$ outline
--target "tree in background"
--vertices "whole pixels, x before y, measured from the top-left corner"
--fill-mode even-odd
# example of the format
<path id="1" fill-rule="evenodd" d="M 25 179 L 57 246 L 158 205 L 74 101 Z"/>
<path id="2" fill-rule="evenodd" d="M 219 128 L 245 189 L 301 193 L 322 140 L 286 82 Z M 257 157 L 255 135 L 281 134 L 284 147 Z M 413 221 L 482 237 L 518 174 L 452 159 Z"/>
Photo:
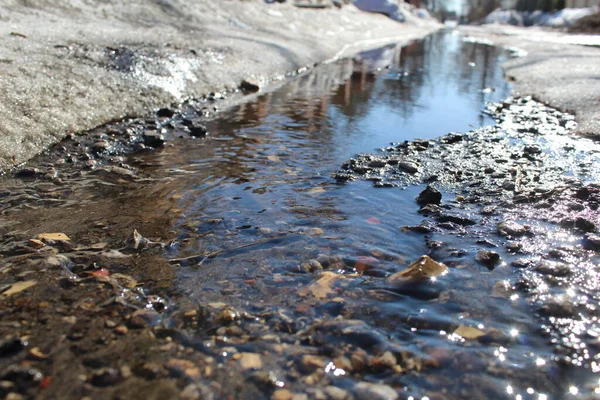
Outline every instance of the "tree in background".
<path id="1" fill-rule="evenodd" d="M 564 9 L 566 6 L 566 0 L 519 0 L 516 7 L 517 11 L 527 11 L 531 12 L 537 10 L 541 10 L 547 12 Z"/>

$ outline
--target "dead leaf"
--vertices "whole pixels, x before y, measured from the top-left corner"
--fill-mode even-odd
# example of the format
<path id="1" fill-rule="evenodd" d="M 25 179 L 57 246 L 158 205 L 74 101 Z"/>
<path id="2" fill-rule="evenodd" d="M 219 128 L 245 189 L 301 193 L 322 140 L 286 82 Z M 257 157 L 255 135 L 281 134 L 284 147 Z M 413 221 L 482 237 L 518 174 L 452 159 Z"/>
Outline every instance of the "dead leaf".
<path id="1" fill-rule="evenodd" d="M 368 256 L 361 256 L 359 257 L 358 257 L 355 264 L 355 268 L 358 272 L 362 272 L 366 270 L 372 269 L 378 262 L 376 258 Z"/>
<path id="2" fill-rule="evenodd" d="M 328 271 L 321 274 L 318 280 L 314 283 L 308 286 L 301 288 L 298 292 L 299 296 L 305 297 L 311 295 L 317 298 L 322 299 L 326 298 L 330 294 L 334 293 L 332 286 L 336 280 L 340 278 L 341 275 Z"/>
<path id="3" fill-rule="evenodd" d="M 428 256 L 424 255 L 409 265 L 408 268 L 389 277 L 389 281 L 396 282 L 421 281 L 429 280 L 448 273 L 448 269 L 445 264 L 436 262 Z"/>
<path id="4" fill-rule="evenodd" d="M 37 281 L 30 280 L 32 281 L 26 281 L 18 282 L 12 285 L 9 289 L 2 293 L 4 297 L 5 296 L 10 296 L 14 294 L 18 293 L 31 287 L 37 284 Z"/>
<path id="5" fill-rule="evenodd" d="M 482 331 L 479 329 L 469 326 L 464 325 L 460 325 L 454 332 L 454 334 L 456 334 L 468 340 L 472 340 L 477 339 L 480 337 L 485 336 L 486 333 Z"/>
<path id="6" fill-rule="evenodd" d="M 42 240 L 63 241 L 69 241 L 71 240 L 66 234 L 62 233 L 42 233 L 37 236 L 37 239 Z"/>
<path id="7" fill-rule="evenodd" d="M 29 241 L 29 245 L 30 245 L 36 249 L 39 249 L 45 246 L 45 244 L 41 241 L 37 239 L 30 239 Z"/>
<path id="8" fill-rule="evenodd" d="M 374 217 L 369 217 L 371 218 L 366 219 L 366 222 L 371 225 L 374 225 L 381 224 L 381 222 L 378 218 Z"/>
<path id="9" fill-rule="evenodd" d="M 309 189 L 306 193 L 313 195 L 314 194 L 319 194 L 327 191 L 325 189 L 321 187 L 317 187 L 315 188 Z"/>

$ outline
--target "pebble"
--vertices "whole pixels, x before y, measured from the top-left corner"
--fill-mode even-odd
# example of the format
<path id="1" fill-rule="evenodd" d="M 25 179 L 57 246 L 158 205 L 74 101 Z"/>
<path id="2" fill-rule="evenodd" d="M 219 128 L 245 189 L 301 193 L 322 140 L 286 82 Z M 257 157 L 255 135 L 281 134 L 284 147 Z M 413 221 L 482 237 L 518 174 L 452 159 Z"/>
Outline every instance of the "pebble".
<path id="1" fill-rule="evenodd" d="M 535 266 L 534 270 L 542 274 L 547 275 L 558 277 L 563 277 L 567 276 L 571 274 L 571 269 L 569 265 L 565 263 L 559 262 L 554 261 L 542 260 Z"/>
<path id="2" fill-rule="evenodd" d="M 11 338 L 0 341 L 0 357 L 5 357 L 13 355 L 20 352 L 25 348 L 27 344 L 19 338 Z"/>
<path id="3" fill-rule="evenodd" d="M 252 353 L 240 353 L 238 363 L 239 361 L 240 367 L 244 370 L 261 369 L 263 365 L 262 360 L 260 354 Z"/>
<path id="4" fill-rule="evenodd" d="M 186 377 L 192 379 L 200 379 L 201 375 L 200 369 L 191 361 L 183 359 L 171 359 L 166 363 L 165 367 L 169 370 L 172 375 L 177 376 Z"/>
<path id="5" fill-rule="evenodd" d="M 195 124 L 188 127 L 191 136 L 196 137 L 203 137 L 207 136 L 208 132 L 207 128 L 206 127 L 202 125 L 197 125 Z"/>
<path id="6" fill-rule="evenodd" d="M 164 136 L 155 131 L 146 131 L 143 135 L 144 145 L 154 148 L 157 148 L 163 146 L 165 142 L 165 140 Z"/>
<path id="7" fill-rule="evenodd" d="M 147 309 L 142 309 L 134 312 L 131 316 L 129 321 L 129 325 L 134 328 L 143 328 L 155 326 L 161 323 L 162 319 L 161 315 L 155 311 Z"/>
<path id="8" fill-rule="evenodd" d="M 96 371 L 88 377 L 88 382 L 95 386 L 103 387 L 112 386 L 122 381 L 122 377 L 119 371 L 113 368 L 104 368 Z"/>
<path id="9" fill-rule="evenodd" d="M 583 241 L 583 245 L 586 249 L 593 250 L 600 250 L 600 235 L 589 233 L 587 234 L 586 234 Z"/>
<path id="10" fill-rule="evenodd" d="M 338 387 L 334 386 L 328 386 L 324 388 L 325 395 L 326 394 L 330 400 L 347 400 L 350 398 L 350 394 L 348 391 Z"/>
<path id="11" fill-rule="evenodd" d="M 500 256 L 497 252 L 486 250 L 480 250 L 476 256 L 476 260 L 481 264 L 485 266 L 490 270 L 493 270 L 500 261 Z"/>
<path id="12" fill-rule="evenodd" d="M 398 393 L 391 387 L 387 385 L 383 384 L 376 384 L 365 382 L 360 382 L 354 386 L 354 391 L 356 395 L 356 400 L 397 400 L 399 397 Z"/>
<path id="13" fill-rule="evenodd" d="M 510 237 L 520 237 L 528 234 L 529 230 L 525 226 L 520 224 L 513 221 L 504 221 L 497 224 L 497 230 L 500 235 Z"/>
<path id="14" fill-rule="evenodd" d="M 271 397 L 271 400 L 292 400 L 293 396 L 293 395 L 289 390 L 285 389 L 279 389 L 275 391 L 274 392 Z"/>

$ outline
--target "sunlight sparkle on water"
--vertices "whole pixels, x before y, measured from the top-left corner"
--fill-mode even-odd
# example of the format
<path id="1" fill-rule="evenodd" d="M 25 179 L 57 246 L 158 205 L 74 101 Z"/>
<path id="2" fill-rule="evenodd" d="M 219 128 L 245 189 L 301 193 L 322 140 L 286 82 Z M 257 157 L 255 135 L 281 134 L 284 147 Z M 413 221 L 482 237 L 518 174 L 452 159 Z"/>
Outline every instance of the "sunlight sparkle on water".
<path id="1" fill-rule="evenodd" d="M 536 366 L 542 366 L 546 364 L 546 361 L 545 360 L 541 358 L 537 358 L 536 361 Z"/>
<path id="2" fill-rule="evenodd" d="M 579 393 L 579 389 L 578 388 L 574 386 L 570 386 L 569 389 L 569 393 L 573 395 L 577 395 Z"/>
<path id="3" fill-rule="evenodd" d="M 511 337 L 517 337 L 519 335 L 519 331 L 517 329 L 513 328 L 514 329 L 511 329 L 509 333 Z"/>

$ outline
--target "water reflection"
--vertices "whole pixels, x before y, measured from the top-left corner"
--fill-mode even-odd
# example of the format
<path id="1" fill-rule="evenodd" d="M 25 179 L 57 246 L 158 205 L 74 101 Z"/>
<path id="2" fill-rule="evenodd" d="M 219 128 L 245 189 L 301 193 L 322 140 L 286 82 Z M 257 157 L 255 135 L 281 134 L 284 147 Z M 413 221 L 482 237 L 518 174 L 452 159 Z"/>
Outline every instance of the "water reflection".
<path id="1" fill-rule="evenodd" d="M 379 190 L 364 181 L 339 186 L 329 177 L 343 161 L 357 152 L 369 152 L 390 142 L 432 137 L 492 122 L 480 112 L 486 100 L 500 100 L 509 94 L 499 64 L 508 54 L 489 46 L 465 41 L 448 31 L 404 47 L 392 46 L 362 54 L 355 59 L 321 67 L 309 74 L 295 78 L 280 89 L 224 113 L 218 120 L 208 122 L 209 139 L 180 138 L 160 152 L 133 156 L 131 161 L 161 180 L 159 195 L 170 199 L 168 211 L 180 244 L 168 256 L 206 255 L 178 267 L 175 291 L 198 303 L 220 302 L 256 313 L 277 310 L 291 317 L 304 329 L 321 320 L 360 321 L 365 332 L 358 336 L 376 357 L 385 349 L 405 357 L 404 373 L 366 371 L 359 379 L 379 381 L 404 390 L 407 396 L 447 398 L 529 398 L 542 398 L 548 393 L 564 393 L 571 376 L 557 367 L 546 337 L 539 336 L 539 320 L 532 315 L 528 302 L 535 296 L 553 295 L 558 291 L 534 273 L 531 278 L 537 292 L 527 297 L 511 296 L 493 295 L 497 281 L 510 282 L 514 273 L 505 265 L 492 276 L 466 260 L 470 247 L 462 254 L 458 249 L 423 240 L 423 236 L 399 228 L 422 222 L 414 200 L 421 188 Z M 404 269 L 409 262 L 428 252 L 452 266 L 451 273 L 437 279 L 402 288 L 390 284 L 385 277 Z M 355 379 L 342 368 L 325 367 L 334 379 Z M 328 265 L 327 284 L 320 283 L 319 266 Z M 186 136 L 175 122 L 169 132 L 172 137 Z M 325 331 L 322 346 L 340 345 Z M 190 119 L 201 119 L 194 108 L 186 111 Z M 571 319 L 552 321 L 553 326 L 574 323 Z M 456 239 L 439 234 L 436 240 L 451 242 Z M 274 356 L 274 363 L 285 365 L 288 361 Z"/>

